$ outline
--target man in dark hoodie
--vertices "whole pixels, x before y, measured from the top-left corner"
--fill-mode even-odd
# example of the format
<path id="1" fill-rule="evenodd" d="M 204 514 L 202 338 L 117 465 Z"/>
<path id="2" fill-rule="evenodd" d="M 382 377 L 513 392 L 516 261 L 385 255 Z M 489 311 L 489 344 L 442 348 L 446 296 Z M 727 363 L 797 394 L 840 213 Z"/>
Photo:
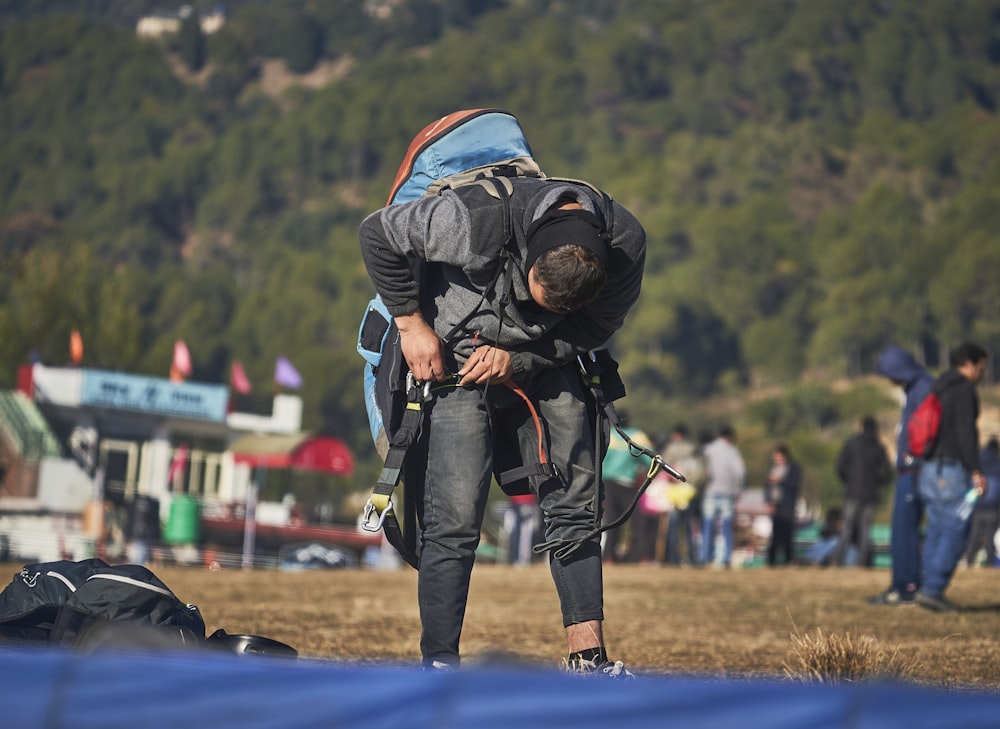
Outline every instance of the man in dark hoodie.
<path id="1" fill-rule="evenodd" d="M 841 539 L 834 557 L 834 564 L 842 564 L 850 544 L 855 543 L 858 550 L 858 561 L 861 566 L 868 566 L 870 557 L 870 532 L 874 517 L 875 508 L 881 490 L 889 481 L 892 474 L 886 451 L 879 438 L 877 422 L 871 415 L 862 419 L 862 431 L 847 440 L 838 455 L 835 466 L 838 475 L 844 486 L 845 498 L 843 513 L 844 523 Z"/>
<path id="2" fill-rule="evenodd" d="M 918 487 L 927 512 L 927 525 L 923 556 L 924 577 L 922 586 L 916 595 L 917 604 L 935 611 L 955 610 L 956 606 L 945 598 L 944 594 L 967 542 L 971 509 L 963 510 L 963 503 L 968 492 L 974 488 L 980 497 L 985 493 L 985 479 L 980 468 L 978 427 L 979 401 L 976 386 L 984 373 L 987 357 L 985 350 L 977 344 L 967 342 L 960 345 L 951 353 L 950 368 L 935 381 L 933 389 L 941 401 L 941 421 L 937 438 L 920 471 Z"/>
<path id="3" fill-rule="evenodd" d="M 897 478 L 895 488 L 891 526 L 891 540 L 890 545 L 892 580 L 888 590 L 868 599 L 869 604 L 886 605 L 915 605 L 915 595 L 921 584 L 920 526 L 923 515 L 923 507 L 917 491 L 917 479 L 921 463 L 907 453 L 906 428 L 911 416 L 921 401 L 930 393 L 934 380 L 931 374 L 918 364 L 912 354 L 893 344 L 883 352 L 875 370 L 903 389 L 903 401 L 897 438 L 896 453 Z"/>

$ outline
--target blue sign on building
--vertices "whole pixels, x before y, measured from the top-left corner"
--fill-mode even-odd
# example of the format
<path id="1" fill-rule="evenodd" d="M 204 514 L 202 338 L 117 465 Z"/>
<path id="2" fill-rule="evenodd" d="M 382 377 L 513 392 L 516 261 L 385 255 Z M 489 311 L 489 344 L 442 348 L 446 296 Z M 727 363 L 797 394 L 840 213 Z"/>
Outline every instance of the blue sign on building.
<path id="1" fill-rule="evenodd" d="M 163 379 L 96 370 L 84 370 L 83 375 L 81 401 L 82 405 L 128 410 L 180 417 L 225 422 L 229 391 L 226 386 L 200 383 L 178 383 Z"/>

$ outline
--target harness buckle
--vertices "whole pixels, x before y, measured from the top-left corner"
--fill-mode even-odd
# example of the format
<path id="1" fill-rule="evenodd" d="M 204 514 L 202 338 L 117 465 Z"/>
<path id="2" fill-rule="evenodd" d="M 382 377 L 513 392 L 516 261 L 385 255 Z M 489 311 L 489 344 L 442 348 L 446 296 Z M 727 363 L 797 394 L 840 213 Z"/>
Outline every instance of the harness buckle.
<path id="1" fill-rule="evenodd" d="M 363 511 L 360 527 L 365 531 L 372 532 L 376 532 L 382 529 L 385 520 L 387 516 L 393 509 L 393 503 L 390 498 L 386 507 L 380 514 L 377 512 L 372 500 L 368 499 Z"/>
<path id="2" fill-rule="evenodd" d="M 429 401 L 431 396 L 431 381 L 421 382 L 417 380 L 409 370 L 406 376 L 406 382 L 407 402 L 412 403 L 423 403 Z"/>
<path id="3" fill-rule="evenodd" d="M 600 368 L 595 354 L 592 349 L 587 352 L 577 356 L 577 360 L 581 373 L 589 379 L 600 375 Z"/>

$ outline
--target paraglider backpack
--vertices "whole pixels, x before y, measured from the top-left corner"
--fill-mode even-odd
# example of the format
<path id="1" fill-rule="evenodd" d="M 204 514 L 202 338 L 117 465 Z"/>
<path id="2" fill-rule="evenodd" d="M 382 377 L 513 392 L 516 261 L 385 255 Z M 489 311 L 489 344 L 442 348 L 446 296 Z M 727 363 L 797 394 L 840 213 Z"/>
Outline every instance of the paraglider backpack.
<path id="1" fill-rule="evenodd" d="M 174 634 L 179 643 L 205 641 L 205 624 L 198 607 L 183 602 L 151 571 L 140 565 L 112 565 L 95 558 L 75 562 L 66 560 L 25 565 L 0 594 L 0 636 L 25 641 L 41 641 L 72 647 L 94 629 L 114 622 L 162 629 Z"/>
<path id="2" fill-rule="evenodd" d="M 47 644 L 76 649 L 111 648 L 195 648 L 259 656 L 296 657 L 298 652 L 291 646 L 263 636 L 229 633 L 220 628 L 207 637 L 204 619 L 196 605 L 182 602 L 162 580 L 144 566 L 132 564 L 110 565 L 99 558 L 77 561 L 65 560 L 24 565 L 0 594 L 0 644 Z"/>
<path id="3" fill-rule="evenodd" d="M 429 124 L 412 140 L 394 179 L 387 205 L 400 204 L 462 186 L 480 185 L 501 204 L 506 242 L 491 284 L 484 289 L 482 304 L 488 291 L 503 277 L 502 296 L 510 296 L 510 250 L 515 246 L 510 199 L 513 189 L 511 178 L 528 177 L 560 180 L 586 186 L 598 195 L 607 231 L 613 227 L 613 208 L 610 196 L 584 181 L 547 177 L 535 161 L 522 128 L 514 116 L 498 108 L 458 111 Z M 416 382 L 408 371 L 399 344 L 399 334 L 384 303 L 378 295 L 369 302 L 359 329 L 357 350 L 364 359 L 364 392 L 372 439 L 385 463 L 362 517 L 362 529 L 382 532 L 409 565 L 418 566 L 416 500 L 411 493 L 404 501 L 401 526 L 391 496 L 402 478 L 406 452 L 419 436 L 424 404 L 430 399 L 430 383 Z M 617 376 L 617 365 L 604 350 L 580 363 L 584 380 L 607 389 L 614 378 L 620 387 L 609 397 L 603 396 L 608 409 L 613 401 L 624 395 L 624 388 Z M 523 481 L 537 465 L 510 469 L 511 476 L 506 482 Z M 476 313 L 475 308 L 451 330 L 454 334 Z M 507 493 L 527 493 L 505 485 L 505 478 L 497 477 Z M 617 428 L 617 415 L 610 420 Z M 604 371 L 604 383 L 598 373 Z"/>

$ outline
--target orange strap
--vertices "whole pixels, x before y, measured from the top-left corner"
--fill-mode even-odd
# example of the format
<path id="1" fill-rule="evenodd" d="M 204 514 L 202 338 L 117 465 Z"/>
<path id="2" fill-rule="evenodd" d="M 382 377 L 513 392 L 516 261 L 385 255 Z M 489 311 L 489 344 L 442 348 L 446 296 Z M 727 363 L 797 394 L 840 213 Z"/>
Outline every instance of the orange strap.
<path id="1" fill-rule="evenodd" d="M 507 380 L 503 384 L 517 394 L 526 404 L 534 422 L 537 436 L 537 444 L 540 463 L 544 464 L 548 463 L 547 455 L 544 448 L 542 429 L 540 419 L 536 410 L 530 399 L 519 385 L 512 380 Z"/>

